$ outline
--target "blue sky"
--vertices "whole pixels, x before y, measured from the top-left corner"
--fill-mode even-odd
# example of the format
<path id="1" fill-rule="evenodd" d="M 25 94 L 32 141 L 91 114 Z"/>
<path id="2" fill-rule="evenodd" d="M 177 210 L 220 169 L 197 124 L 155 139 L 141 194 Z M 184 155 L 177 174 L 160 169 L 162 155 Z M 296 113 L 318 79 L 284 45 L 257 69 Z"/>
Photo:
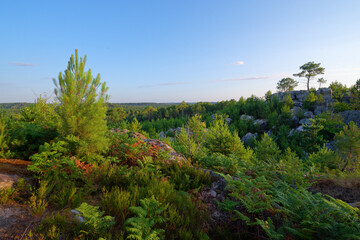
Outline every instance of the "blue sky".
<path id="1" fill-rule="evenodd" d="M 337 80 L 349 86 L 354 84 L 360 77 L 360 1 L 356 0 L 333 1 L 329 0 L 275 1 L 262 0 L 244 1 L 187 0 L 177 1 L 137 1 L 3 1 L 0 6 L 0 102 L 33 102 L 40 94 L 52 96 L 54 87 L 52 79 L 65 70 L 70 57 L 77 48 L 81 56 L 87 54 L 87 65 L 95 76 L 98 72 L 109 87 L 110 102 L 174 102 L 217 101 L 247 97 L 252 94 L 263 96 L 267 90 L 276 91 L 276 84 L 282 77 L 292 77 L 293 73 L 299 72 L 299 66 L 310 61 L 320 62 L 325 69 L 324 78 L 331 82 Z M 302 80 L 297 89 L 306 89 L 306 84 Z M 318 86 L 314 80 L 313 87 Z"/>

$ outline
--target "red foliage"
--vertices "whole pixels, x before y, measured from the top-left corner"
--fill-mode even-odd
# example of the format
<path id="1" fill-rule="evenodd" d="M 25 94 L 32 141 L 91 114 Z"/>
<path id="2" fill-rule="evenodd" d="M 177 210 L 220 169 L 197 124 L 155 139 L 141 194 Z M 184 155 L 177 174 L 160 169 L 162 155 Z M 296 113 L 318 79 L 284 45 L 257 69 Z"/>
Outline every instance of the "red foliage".
<path id="1" fill-rule="evenodd" d="M 86 163 L 79 160 L 75 158 L 74 160 L 76 165 L 79 169 L 83 170 L 83 173 L 86 174 L 90 173 L 92 171 L 93 165 L 91 164 L 86 164 Z"/>
<path id="2" fill-rule="evenodd" d="M 116 157 L 121 160 L 122 160 L 122 164 L 125 164 L 131 166 L 137 165 L 137 160 L 142 160 L 144 156 L 151 156 L 154 160 L 158 159 L 158 154 L 161 147 L 158 146 L 153 143 L 147 143 L 141 140 L 138 140 L 138 141 L 132 144 L 118 142 L 117 140 L 116 144 L 112 145 L 110 149 L 109 155 L 115 157 Z"/>

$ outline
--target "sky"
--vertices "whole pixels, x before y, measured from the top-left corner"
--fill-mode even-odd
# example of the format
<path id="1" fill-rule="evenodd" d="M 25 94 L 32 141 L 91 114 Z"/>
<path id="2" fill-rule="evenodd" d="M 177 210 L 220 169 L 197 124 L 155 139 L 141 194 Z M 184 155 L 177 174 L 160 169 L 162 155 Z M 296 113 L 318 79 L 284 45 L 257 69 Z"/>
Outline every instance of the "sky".
<path id="1" fill-rule="evenodd" d="M 98 73 L 109 88 L 110 102 L 175 102 L 222 101 L 255 95 L 261 97 L 269 90 L 276 93 L 276 83 L 284 77 L 292 77 L 300 81 L 297 90 L 306 90 L 305 80 L 291 76 L 299 71 L 299 67 L 310 61 L 320 63 L 325 69 L 324 77 L 328 84 L 336 80 L 351 87 L 360 77 L 360 0 L 304 0 L 300 1 L 278 0 L 228 1 L 206 0 L 185 0 L 143 1 L 139 0 L 99 1 L 19 1 L 0 1 L 0 103 L 9 102 L 34 102 L 40 95 L 54 98 L 54 86 L 53 79 L 66 69 L 70 56 L 78 49 L 80 56 L 87 55 L 87 66 L 95 77 Z M 315 79 L 310 85 L 317 88 L 317 84 Z"/>

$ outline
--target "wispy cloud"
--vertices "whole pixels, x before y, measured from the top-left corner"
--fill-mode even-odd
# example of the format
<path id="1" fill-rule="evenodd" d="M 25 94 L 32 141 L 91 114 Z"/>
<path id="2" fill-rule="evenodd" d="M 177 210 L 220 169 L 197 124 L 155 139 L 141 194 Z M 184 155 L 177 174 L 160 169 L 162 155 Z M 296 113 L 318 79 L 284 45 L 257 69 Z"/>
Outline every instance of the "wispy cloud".
<path id="1" fill-rule="evenodd" d="M 181 85 L 188 84 L 188 82 L 163 82 L 165 83 L 160 83 L 149 85 L 141 85 L 137 87 L 139 88 L 146 88 L 159 87 L 166 86 Z"/>
<path id="2" fill-rule="evenodd" d="M 238 61 L 231 64 L 232 65 L 244 65 L 244 61 Z"/>
<path id="3" fill-rule="evenodd" d="M 289 75 L 284 73 L 282 74 L 267 75 L 261 76 L 257 76 L 243 77 L 235 78 L 223 79 L 213 80 L 210 82 L 227 82 L 242 81 L 257 80 L 272 79 L 277 78 L 281 78 Z"/>
<path id="4" fill-rule="evenodd" d="M 23 62 L 11 62 L 9 63 L 16 66 L 27 67 L 36 66 L 36 64 Z"/>

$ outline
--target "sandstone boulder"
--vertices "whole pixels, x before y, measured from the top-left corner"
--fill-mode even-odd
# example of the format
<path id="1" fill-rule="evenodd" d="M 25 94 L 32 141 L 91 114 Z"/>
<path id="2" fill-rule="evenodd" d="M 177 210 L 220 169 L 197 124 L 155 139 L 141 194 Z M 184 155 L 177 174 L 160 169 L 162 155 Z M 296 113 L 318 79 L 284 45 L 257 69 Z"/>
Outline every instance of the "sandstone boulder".
<path id="1" fill-rule="evenodd" d="M 303 124 L 309 126 L 311 126 L 311 122 L 309 118 L 305 118 L 301 120 L 300 119 L 299 124 Z"/>
<path id="2" fill-rule="evenodd" d="M 163 150 L 169 152 L 170 158 L 167 160 L 171 161 L 182 162 L 186 162 L 188 161 L 185 156 L 181 154 L 176 152 L 171 146 L 166 143 L 156 139 L 144 139 L 144 142 L 148 142 L 147 143 L 152 145 L 152 144 L 159 147 Z"/>
<path id="3" fill-rule="evenodd" d="M 313 112 L 311 111 L 308 111 L 304 112 L 304 117 L 307 118 L 313 118 L 314 116 Z"/>
<path id="4" fill-rule="evenodd" d="M 242 137 L 242 141 L 246 143 L 247 142 L 250 140 L 254 139 L 255 140 L 258 135 L 256 132 L 255 134 L 248 132 L 250 133 L 248 133 Z"/>
<path id="5" fill-rule="evenodd" d="M 360 128 L 360 111 L 358 110 L 346 110 L 348 111 L 341 112 L 341 116 L 344 118 L 344 122 L 345 124 L 349 124 L 352 121 L 356 123 L 358 127 L 359 126 Z"/>
<path id="6" fill-rule="evenodd" d="M 254 121 L 254 125 L 259 126 L 260 130 L 264 130 L 266 127 L 268 123 L 269 122 L 265 119 L 257 119 Z"/>
<path id="7" fill-rule="evenodd" d="M 240 120 L 246 121 L 253 120 L 254 120 L 254 117 L 253 116 L 249 116 L 249 115 L 244 114 L 240 116 Z"/>

